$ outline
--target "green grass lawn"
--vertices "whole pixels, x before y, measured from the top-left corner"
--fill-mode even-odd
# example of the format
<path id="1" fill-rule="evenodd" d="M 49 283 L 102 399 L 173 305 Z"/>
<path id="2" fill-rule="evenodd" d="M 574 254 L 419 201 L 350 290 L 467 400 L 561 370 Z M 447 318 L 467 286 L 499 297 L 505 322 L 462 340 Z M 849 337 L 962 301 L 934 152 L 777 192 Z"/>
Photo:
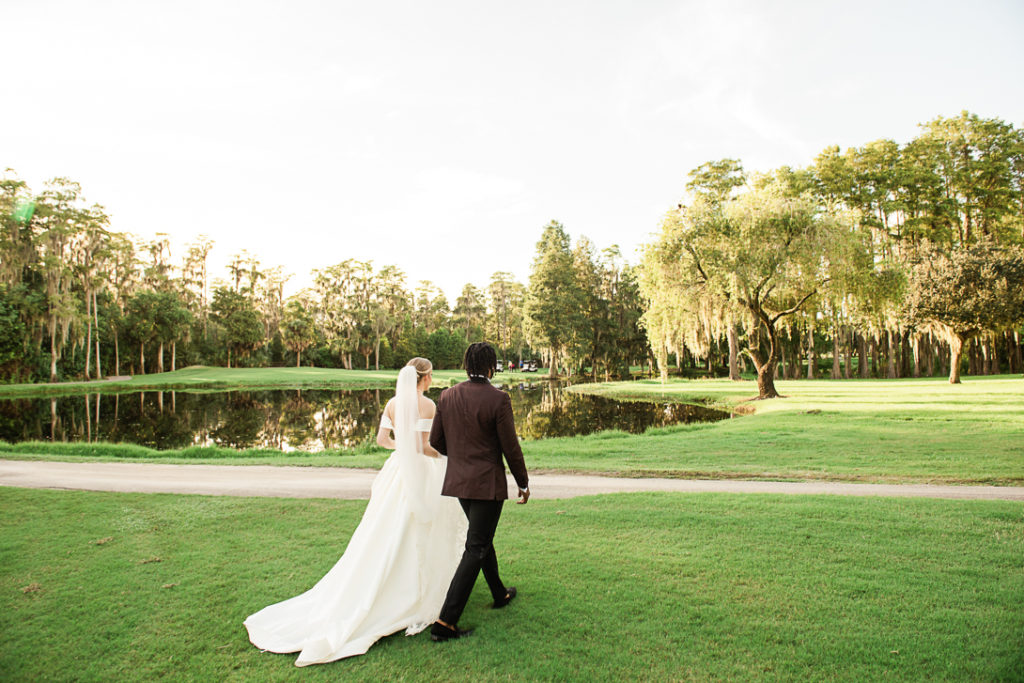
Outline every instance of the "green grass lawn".
<path id="1" fill-rule="evenodd" d="M 0 488 L 0 679 L 5 680 L 474 680 L 1024 680 L 1024 506 L 1010 502 L 708 494 L 621 494 L 507 507 L 496 543 L 505 579 L 521 596 L 504 611 L 488 610 L 489 594 L 480 580 L 461 624 L 478 628 L 467 640 L 433 645 L 427 635 L 388 637 L 359 658 L 303 669 L 293 667 L 294 656 L 262 653 L 248 643 L 242 620 L 250 613 L 309 588 L 337 560 L 365 507 L 364 502 L 40 491 Z"/>
<path id="2" fill-rule="evenodd" d="M 1024 378 L 1004 377 L 972 378 L 957 386 L 940 379 L 903 380 L 797 381 L 778 382 L 779 389 L 787 398 L 743 402 L 756 392 L 753 383 L 722 380 L 674 381 L 664 386 L 656 381 L 573 386 L 572 390 L 627 400 L 700 401 L 756 412 L 726 422 L 650 430 L 640 437 L 613 433 L 590 437 L 602 446 L 590 449 L 582 438 L 532 444 L 533 462 L 543 467 L 557 458 L 567 466 L 636 474 L 801 478 L 805 477 L 882 481 L 919 481 L 1012 484 L 1024 484 Z"/>

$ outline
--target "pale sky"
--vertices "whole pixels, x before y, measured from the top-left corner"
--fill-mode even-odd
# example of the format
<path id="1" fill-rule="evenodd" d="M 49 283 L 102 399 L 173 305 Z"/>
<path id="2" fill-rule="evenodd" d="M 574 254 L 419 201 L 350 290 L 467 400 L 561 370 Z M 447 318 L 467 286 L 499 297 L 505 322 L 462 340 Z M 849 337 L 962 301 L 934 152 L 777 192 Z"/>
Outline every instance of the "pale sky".
<path id="1" fill-rule="evenodd" d="M 526 283 L 541 229 L 554 218 L 575 238 L 587 235 L 599 249 L 618 243 L 629 261 L 683 196 L 687 172 L 706 161 L 736 156 L 749 171 L 808 165 L 826 145 L 858 146 L 883 137 L 905 142 L 917 134 L 917 124 L 964 110 L 1024 126 L 1024 3 L 1019 0 L 830 2 L 599 0 L 490 2 L 199 1 L 0 0 L 1 51 L 4 59 L 0 167 L 11 167 L 38 192 L 47 178 L 64 175 L 81 183 L 87 200 L 105 205 L 115 230 L 151 238 L 161 231 L 172 235 L 174 263 L 180 262 L 184 245 L 203 233 L 216 241 L 210 262 L 216 276 L 240 249 L 294 274 L 287 292 L 309 283 L 309 271 L 353 258 L 402 267 L 412 288 L 422 279 L 433 280 L 454 300 L 466 282 L 485 287 L 494 271 L 505 270 Z"/>

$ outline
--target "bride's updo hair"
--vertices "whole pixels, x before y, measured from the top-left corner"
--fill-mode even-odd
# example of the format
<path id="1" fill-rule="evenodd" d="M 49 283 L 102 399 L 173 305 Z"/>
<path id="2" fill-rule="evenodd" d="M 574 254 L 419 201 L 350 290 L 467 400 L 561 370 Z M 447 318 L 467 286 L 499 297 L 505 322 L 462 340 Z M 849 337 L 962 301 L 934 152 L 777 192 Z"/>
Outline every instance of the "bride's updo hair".
<path id="1" fill-rule="evenodd" d="M 419 382 L 423 377 L 432 372 L 432 363 L 428 359 L 421 357 L 416 357 L 408 361 L 407 366 L 411 366 L 415 368 L 417 373 L 417 382 Z"/>

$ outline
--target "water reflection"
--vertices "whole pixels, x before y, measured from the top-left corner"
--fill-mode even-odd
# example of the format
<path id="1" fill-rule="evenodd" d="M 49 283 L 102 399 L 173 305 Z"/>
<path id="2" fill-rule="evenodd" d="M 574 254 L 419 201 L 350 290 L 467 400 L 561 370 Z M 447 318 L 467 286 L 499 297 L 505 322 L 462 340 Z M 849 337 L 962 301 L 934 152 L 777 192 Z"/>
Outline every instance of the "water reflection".
<path id="1" fill-rule="evenodd" d="M 239 391 L 201 393 L 174 391 L 0 400 L 0 439 L 10 442 L 31 440 L 128 442 L 161 449 L 180 448 L 196 445 L 314 451 L 355 446 L 374 437 L 384 405 L 394 392 L 390 390 L 291 390 Z M 566 392 L 557 384 L 542 381 L 503 387 L 511 396 L 519 435 L 527 439 L 585 434 L 601 430 L 616 429 L 637 433 L 653 426 L 698 421 L 725 419 L 729 414 L 695 406 L 624 402 Z M 429 395 L 436 400 L 441 390 L 430 390 Z"/>

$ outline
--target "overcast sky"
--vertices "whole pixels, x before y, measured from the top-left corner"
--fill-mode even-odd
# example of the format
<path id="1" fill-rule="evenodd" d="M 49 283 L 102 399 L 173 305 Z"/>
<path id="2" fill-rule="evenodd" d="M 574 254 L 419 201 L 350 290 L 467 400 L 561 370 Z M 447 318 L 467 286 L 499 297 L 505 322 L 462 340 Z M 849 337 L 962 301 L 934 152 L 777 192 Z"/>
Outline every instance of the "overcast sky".
<path id="1" fill-rule="evenodd" d="M 618 243 L 629 260 L 683 195 L 687 171 L 709 160 L 736 156 L 749 171 L 808 165 L 825 145 L 858 146 L 881 137 L 906 142 L 917 134 L 917 124 L 964 110 L 1024 125 L 1024 3 L 1019 0 L 834 2 L 603 0 L 487 2 L 284 1 L 191 2 L 0 0 L 4 64 L 0 166 L 12 168 L 38 192 L 47 178 L 64 175 L 82 184 L 86 198 L 109 209 L 113 229 L 149 238 L 160 232 L 171 234 L 177 263 L 185 245 L 203 233 L 216 241 L 210 264 L 220 276 L 230 256 L 246 248 L 266 266 L 280 265 L 293 275 L 288 292 L 309 283 L 309 272 L 351 258 L 401 266 L 413 288 L 420 279 L 433 280 L 454 300 L 466 282 L 485 287 L 494 271 L 510 271 L 525 284 L 542 227 L 553 219 L 602 248 Z"/>

